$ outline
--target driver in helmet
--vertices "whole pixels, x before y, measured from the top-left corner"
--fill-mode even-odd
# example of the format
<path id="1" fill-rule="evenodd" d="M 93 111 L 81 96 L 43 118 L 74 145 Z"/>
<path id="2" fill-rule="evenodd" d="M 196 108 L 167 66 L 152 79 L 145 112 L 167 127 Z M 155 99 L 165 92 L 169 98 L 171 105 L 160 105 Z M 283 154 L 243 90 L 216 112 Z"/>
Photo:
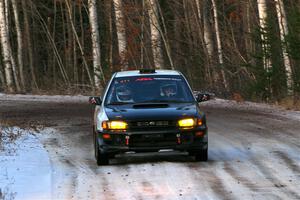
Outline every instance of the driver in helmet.
<path id="1" fill-rule="evenodd" d="M 125 86 L 121 86 L 117 88 L 116 91 L 116 96 L 118 101 L 121 102 L 133 102 L 132 96 L 132 92 L 131 92 L 130 88 L 129 88 Z"/>
<path id="2" fill-rule="evenodd" d="M 177 89 L 175 84 L 168 84 L 161 87 L 161 96 L 165 97 L 169 97 L 167 98 L 175 96 L 177 92 Z"/>

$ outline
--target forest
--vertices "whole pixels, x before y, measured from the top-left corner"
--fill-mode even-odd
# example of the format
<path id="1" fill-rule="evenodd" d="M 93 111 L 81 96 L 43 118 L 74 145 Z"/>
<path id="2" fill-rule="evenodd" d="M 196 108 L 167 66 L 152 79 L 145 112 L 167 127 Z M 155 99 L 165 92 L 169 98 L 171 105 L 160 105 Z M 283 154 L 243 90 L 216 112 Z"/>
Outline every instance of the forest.
<path id="1" fill-rule="evenodd" d="M 238 95 L 242 98 L 255 101 L 279 101 L 288 97 L 297 100 L 300 94 L 300 0 L 112 0 L 0 0 L 0 33 L 1 45 L 0 68 L 0 92 L 11 93 L 43 93 L 66 94 L 83 94 L 100 93 L 114 72 L 124 70 L 133 70 L 142 68 L 173 69 L 181 71 L 187 78 L 194 89 L 199 90 L 209 91 L 223 97 Z"/>

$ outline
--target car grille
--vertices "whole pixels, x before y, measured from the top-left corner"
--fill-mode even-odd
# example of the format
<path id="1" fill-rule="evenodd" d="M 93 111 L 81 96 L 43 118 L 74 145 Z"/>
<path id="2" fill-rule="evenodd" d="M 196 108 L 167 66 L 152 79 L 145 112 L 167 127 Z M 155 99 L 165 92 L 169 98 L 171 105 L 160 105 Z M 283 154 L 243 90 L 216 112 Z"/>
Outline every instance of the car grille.
<path id="1" fill-rule="evenodd" d="M 176 145 L 177 141 L 176 134 L 172 133 L 166 133 L 164 134 L 141 134 L 131 135 L 130 140 L 130 147 L 142 147 L 161 146 Z"/>
<path id="2" fill-rule="evenodd" d="M 157 133 L 153 134 L 137 134 L 131 135 L 130 140 L 130 147 L 159 147 L 172 146 L 177 145 L 177 134 L 175 133 Z M 181 144 L 189 144 L 193 141 L 192 133 L 187 133 L 181 134 L 180 140 L 181 138 Z"/>
<path id="3" fill-rule="evenodd" d="M 148 132 L 154 131 L 165 130 L 169 128 L 175 128 L 176 126 L 176 122 L 174 121 L 160 120 L 158 121 L 140 121 L 130 122 L 129 125 L 129 129 L 132 131 L 150 131 Z"/>

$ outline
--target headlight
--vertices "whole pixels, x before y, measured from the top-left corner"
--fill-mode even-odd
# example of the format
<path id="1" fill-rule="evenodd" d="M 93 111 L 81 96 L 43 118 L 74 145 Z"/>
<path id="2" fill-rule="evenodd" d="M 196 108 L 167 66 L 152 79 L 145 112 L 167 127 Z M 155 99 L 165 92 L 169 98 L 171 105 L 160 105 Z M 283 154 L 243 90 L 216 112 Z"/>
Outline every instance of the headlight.
<path id="1" fill-rule="evenodd" d="M 195 126 L 195 119 L 191 118 L 186 118 L 188 119 L 182 119 L 178 121 L 178 126 L 182 128 L 191 128 Z"/>
<path id="2" fill-rule="evenodd" d="M 119 130 L 123 130 L 127 129 L 128 124 L 126 122 L 120 121 L 106 121 L 102 122 L 102 128 L 105 129 Z"/>

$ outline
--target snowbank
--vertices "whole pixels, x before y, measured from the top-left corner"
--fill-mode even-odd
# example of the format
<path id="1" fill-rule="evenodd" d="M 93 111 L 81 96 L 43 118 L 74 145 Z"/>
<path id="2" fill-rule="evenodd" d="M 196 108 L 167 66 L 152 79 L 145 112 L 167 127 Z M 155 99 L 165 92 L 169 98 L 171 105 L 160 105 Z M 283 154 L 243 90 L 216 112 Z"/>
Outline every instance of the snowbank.
<path id="1" fill-rule="evenodd" d="M 14 132 L 12 134 L 20 136 L 14 141 L 9 142 L 5 139 L 6 135 L 1 139 L 2 143 L 2 150 L 0 150 L 0 199 L 20 199 L 24 200 L 26 199 L 30 200 L 41 199 L 51 199 L 51 165 L 49 159 L 48 154 L 39 141 L 36 136 L 28 131 L 14 127 L 9 130 Z"/>

